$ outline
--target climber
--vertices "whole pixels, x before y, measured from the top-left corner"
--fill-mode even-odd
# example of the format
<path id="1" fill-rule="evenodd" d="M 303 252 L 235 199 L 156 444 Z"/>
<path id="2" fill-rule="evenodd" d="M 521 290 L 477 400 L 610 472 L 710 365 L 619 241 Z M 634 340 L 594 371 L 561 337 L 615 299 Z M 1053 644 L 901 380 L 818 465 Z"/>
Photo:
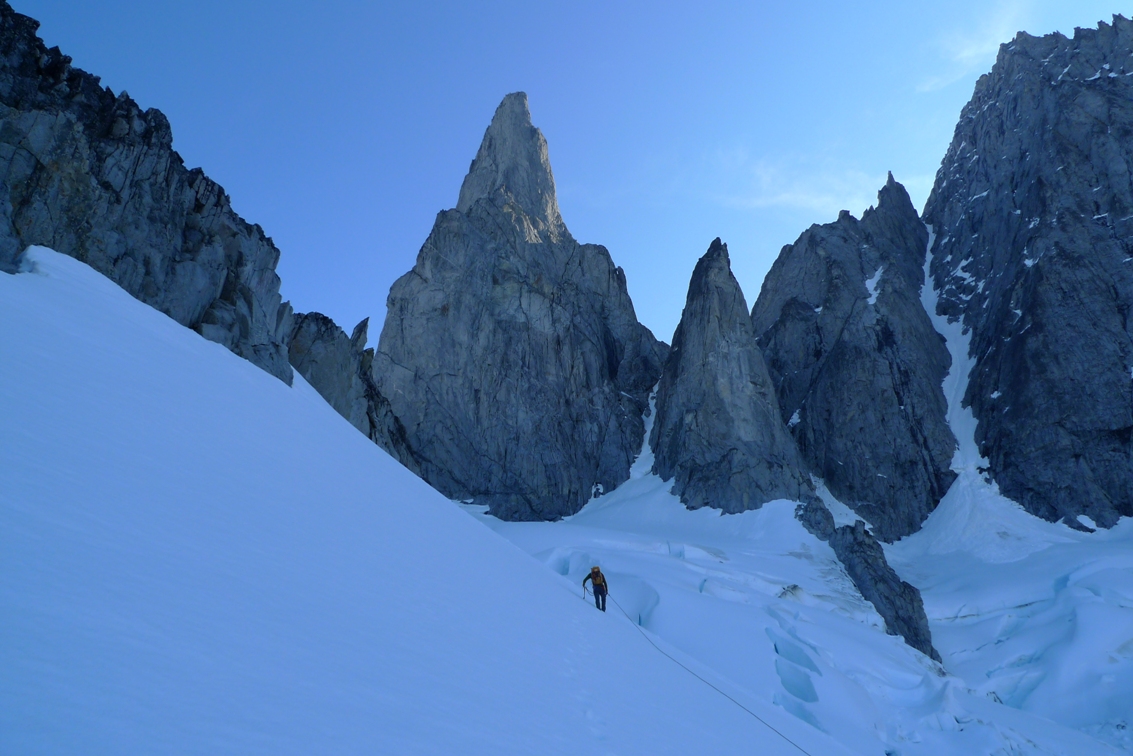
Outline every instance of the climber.
<path id="1" fill-rule="evenodd" d="M 590 573 L 582 580 L 585 593 L 587 581 L 592 581 L 593 591 L 596 607 L 603 612 L 606 610 L 606 597 L 608 593 L 608 586 L 605 578 L 598 566 L 593 566 Z"/>

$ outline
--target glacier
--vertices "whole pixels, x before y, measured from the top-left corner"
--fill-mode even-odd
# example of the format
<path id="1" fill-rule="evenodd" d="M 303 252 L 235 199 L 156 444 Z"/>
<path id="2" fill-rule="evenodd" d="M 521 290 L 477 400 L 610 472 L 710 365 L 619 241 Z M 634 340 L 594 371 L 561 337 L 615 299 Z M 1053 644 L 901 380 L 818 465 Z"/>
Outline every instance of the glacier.
<path id="1" fill-rule="evenodd" d="M 737 515 L 685 508 L 652 471 L 652 453 L 645 443 L 626 483 L 561 522 L 505 522 L 449 501 L 411 474 L 337 415 L 301 377 L 287 385 L 134 299 L 80 261 L 33 247 L 19 276 L 0 276 L 0 404 L 4 409 L 0 481 L 0 726 L 5 751 L 51 753 L 311 753 L 676 753 L 947 754 L 1098 754 L 1130 752 L 1127 704 L 1133 697 L 1133 520 L 1091 534 L 1033 518 L 983 480 L 969 427 L 953 465 L 961 476 L 921 531 L 885 548 L 891 563 L 922 591 L 942 667 L 885 633 L 881 618 L 853 587 L 828 546 L 803 530 L 786 499 Z M 954 351 L 949 397 L 954 429 L 962 430 L 963 333 L 934 317 Z M 611 581 L 610 611 L 601 615 L 582 596 L 581 578 L 593 563 L 601 565 Z M 816 481 L 824 499 L 844 518 L 854 517 Z"/>
<path id="2" fill-rule="evenodd" d="M 437 493 L 362 436 L 297 375 L 293 388 L 140 302 L 81 262 L 42 248 L 30 248 L 21 274 L 0 276 L 0 460 L 0 751 L 7 753 L 120 753 L 676 754 L 699 753 L 850 754 L 834 739 L 756 696 L 732 689 L 742 708 L 660 653 L 624 618 L 596 613 L 566 583 Z"/>

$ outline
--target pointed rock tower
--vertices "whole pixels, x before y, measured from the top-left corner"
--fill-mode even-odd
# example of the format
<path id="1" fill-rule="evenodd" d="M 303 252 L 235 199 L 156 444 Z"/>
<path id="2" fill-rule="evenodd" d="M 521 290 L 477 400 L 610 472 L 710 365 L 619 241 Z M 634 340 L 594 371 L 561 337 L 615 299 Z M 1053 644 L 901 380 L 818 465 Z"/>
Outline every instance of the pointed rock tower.
<path id="1" fill-rule="evenodd" d="M 596 492 L 608 491 L 625 481 L 644 434 L 642 415 L 668 349 L 637 321 L 622 270 L 614 265 L 605 247 L 576 243 L 561 219 L 545 138 L 531 123 L 526 95 L 515 92 L 501 102 L 461 188 L 457 209 L 441 212 L 411 271 L 393 284 L 374 366 L 378 387 L 401 422 L 424 479 L 450 497 L 487 505 L 490 512 L 504 519 L 554 519 L 574 513 Z"/>
<path id="2" fill-rule="evenodd" d="M 891 175 L 873 207 L 859 221 L 844 211 L 834 223 L 809 228 L 794 244 L 784 247 L 765 280 L 751 316 L 775 386 L 783 416 L 812 472 L 823 479 L 832 493 L 867 519 L 878 536 L 888 541 L 917 531 L 956 477 L 949 467 L 957 444 L 946 422 L 946 405 L 941 385 L 951 359 L 920 302 L 927 234 L 905 190 Z"/>
<path id="3" fill-rule="evenodd" d="M 754 509 L 775 498 L 798 500 L 814 494 L 794 444 L 783 423 L 774 390 L 757 343 L 744 296 L 731 271 L 727 247 L 717 238 L 695 267 L 681 320 L 674 334 L 672 348 L 658 388 L 657 411 L 651 442 L 655 455 L 655 472 L 665 480 L 674 479 L 673 490 L 689 508 L 712 507 L 731 513 Z"/>

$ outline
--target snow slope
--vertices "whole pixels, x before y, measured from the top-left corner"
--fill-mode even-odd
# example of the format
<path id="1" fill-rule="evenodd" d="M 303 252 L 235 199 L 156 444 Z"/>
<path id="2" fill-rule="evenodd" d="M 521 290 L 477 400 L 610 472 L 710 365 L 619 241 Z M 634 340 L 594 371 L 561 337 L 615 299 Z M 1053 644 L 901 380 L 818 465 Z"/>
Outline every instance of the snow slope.
<path id="1" fill-rule="evenodd" d="M 150 309 L 76 260 L 38 248 L 27 253 L 35 270 L 0 280 L 0 585 L 0 753 L 730 754 L 796 754 L 800 751 L 754 717 L 756 713 L 811 754 L 846 753 L 835 741 L 786 712 L 715 677 L 751 714 L 661 654 L 623 616 L 599 613 L 579 599 L 573 584 L 547 570 L 412 476 L 335 414 L 297 375 L 294 389 Z M 757 636 L 742 663 L 772 665 L 768 642 Z M 785 658 L 806 656 L 783 629 L 776 637 Z M 627 581 L 615 570 L 615 596 L 628 599 Z M 865 611 L 843 596 L 848 615 Z M 642 580 L 637 611 L 649 604 Z M 800 621 L 784 609 L 786 628 Z M 708 679 L 715 673 L 684 660 Z M 723 578 L 711 590 L 730 590 Z"/>
<path id="2" fill-rule="evenodd" d="M 632 469 L 630 482 L 588 504 L 579 514 L 558 523 L 508 523 L 480 514 L 484 522 L 572 581 L 577 592 L 590 565 L 599 564 L 610 581 L 611 599 L 644 629 L 720 674 L 754 698 L 770 702 L 814 727 L 833 734 L 855 753 L 935 756 L 943 754 L 1103 754 L 1116 752 L 1093 738 L 1056 723 L 998 703 L 962 677 L 945 670 L 884 631 L 882 620 L 851 584 L 828 545 L 811 536 L 793 517 L 794 502 L 772 501 L 756 511 L 727 516 L 710 509 L 688 511 L 651 470 L 652 454 L 646 446 Z"/>
<path id="3" fill-rule="evenodd" d="M 561 523 L 506 523 L 460 510 L 406 471 L 337 416 L 299 376 L 293 389 L 136 301 L 79 262 L 39 248 L 28 253 L 37 270 L 0 280 L 0 753 L 537 753 L 542 754 L 801 753 L 754 717 L 758 716 L 811 754 L 1103 754 L 1130 751 L 1128 703 L 1133 696 L 1133 520 L 1094 535 L 1039 521 L 1002 497 L 980 475 L 972 446 L 962 446 L 955 463 L 962 477 L 919 533 L 886 549 L 897 570 L 922 590 L 943 669 L 883 631 L 881 619 L 853 588 L 828 547 L 800 527 L 785 500 L 742 515 L 686 510 L 653 474 L 651 453 L 644 448 L 627 483 Z M 581 577 L 599 563 L 610 578 L 613 600 L 605 616 L 581 600 Z M 964 376 L 962 335 L 937 322 L 954 350 L 955 376 Z M 961 381 L 949 376 L 950 411 L 958 412 Z"/>
<path id="4" fill-rule="evenodd" d="M 952 322 L 936 314 L 937 293 L 932 289 L 927 256 L 922 301 L 938 332 L 946 338 L 953 366 L 944 383 L 950 423 L 959 443 L 952 465 L 958 478 L 919 532 L 887 548 L 887 556 L 899 573 L 921 590 L 935 643 L 948 669 L 977 690 L 1013 706 L 1090 733 L 1133 753 L 1133 519 L 1124 518 L 1113 529 L 1087 533 L 1036 518 L 1000 493 L 997 486 L 982 474 L 989 462 L 980 456 L 975 440 L 976 421 L 970 408 L 961 406 L 974 360 L 969 354 L 969 337 L 960 321 Z"/>

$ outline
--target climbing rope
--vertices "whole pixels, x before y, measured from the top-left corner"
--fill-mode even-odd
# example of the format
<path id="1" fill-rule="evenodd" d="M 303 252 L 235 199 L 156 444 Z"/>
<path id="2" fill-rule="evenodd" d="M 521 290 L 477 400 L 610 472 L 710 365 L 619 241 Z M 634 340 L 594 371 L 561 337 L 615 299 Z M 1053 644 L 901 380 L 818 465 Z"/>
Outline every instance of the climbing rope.
<path id="1" fill-rule="evenodd" d="M 638 623 L 632 619 L 611 595 L 607 591 L 607 596 L 638 631 L 656 650 L 705 684 L 712 688 L 761 723 L 799 751 L 807 756 L 811 756 L 811 754 L 730 695 L 698 674 L 676 658 L 671 655 L 655 643 Z"/>

